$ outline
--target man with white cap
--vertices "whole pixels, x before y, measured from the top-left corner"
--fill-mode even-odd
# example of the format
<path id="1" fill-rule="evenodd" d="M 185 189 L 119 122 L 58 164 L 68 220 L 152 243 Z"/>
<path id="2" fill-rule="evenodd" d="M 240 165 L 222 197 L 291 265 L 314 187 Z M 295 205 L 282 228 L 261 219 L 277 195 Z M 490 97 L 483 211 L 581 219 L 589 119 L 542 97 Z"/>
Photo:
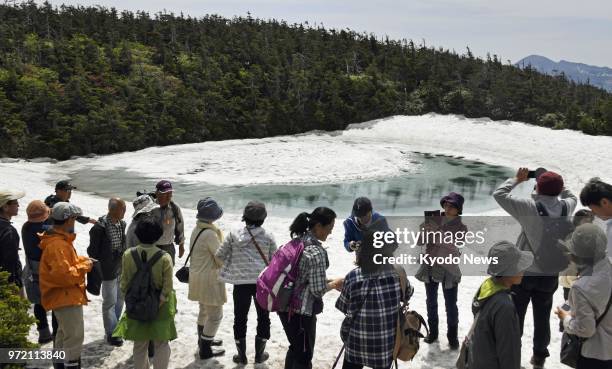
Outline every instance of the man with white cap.
<path id="1" fill-rule="evenodd" d="M 182 257 L 185 251 L 184 244 L 185 240 L 184 231 L 184 223 L 182 213 L 180 208 L 176 203 L 172 201 L 173 189 L 171 182 L 167 180 L 160 180 L 156 186 L 156 199 L 160 209 L 154 209 L 153 214 L 158 217 L 164 232 L 162 236 L 158 241 L 156 246 L 169 253 L 172 258 L 174 265 L 176 252 L 174 244 L 179 244 L 179 258 Z"/>
<path id="2" fill-rule="evenodd" d="M 0 270 L 5 271 L 9 273 L 8 283 L 15 283 L 20 289 L 23 286 L 21 277 L 22 271 L 22 266 L 18 254 L 20 239 L 18 231 L 12 226 L 11 221 L 12 217 L 17 216 L 19 208 L 18 200 L 24 197 L 25 193 L 21 191 L 7 190 L 0 190 Z"/>
<path id="3" fill-rule="evenodd" d="M 520 284 L 524 273 L 533 263 L 533 255 L 527 251 L 521 251 L 514 245 L 507 241 L 501 241 L 492 246 L 487 255 L 495 260 L 489 265 L 487 272 L 491 276 L 481 286 L 475 296 L 472 305 L 474 315 L 473 332 L 467 339 L 469 343 L 467 357 L 467 361 L 469 369 L 521 369 L 521 335 L 519 318 L 511 296 L 511 287 Z"/>
<path id="4" fill-rule="evenodd" d="M 40 248 L 43 250 L 39 267 L 39 281 L 41 293 L 41 301 L 45 310 L 53 310 L 58 322 L 58 327 L 54 343 L 54 349 L 64 350 L 66 354 L 66 363 L 54 363 L 54 368 L 71 369 L 80 369 L 80 358 L 84 337 L 83 306 L 88 303 L 85 287 L 86 274 L 92 269 L 92 260 L 85 256 L 78 256 L 73 244 L 76 237 L 74 230 L 76 218 L 82 214 L 81 209 L 72 204 L 65 202 L 58 202 L 51 211 L 51 218 L 53 222 L 53 228 L 45 232 L 41 237 Z"/>

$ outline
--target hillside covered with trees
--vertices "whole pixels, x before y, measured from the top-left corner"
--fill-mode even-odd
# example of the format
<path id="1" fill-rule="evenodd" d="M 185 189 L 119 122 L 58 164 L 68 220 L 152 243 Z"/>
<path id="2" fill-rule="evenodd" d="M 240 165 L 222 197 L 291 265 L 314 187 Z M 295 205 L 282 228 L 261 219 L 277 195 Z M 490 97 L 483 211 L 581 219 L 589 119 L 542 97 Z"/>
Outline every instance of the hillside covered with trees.
<path id="1" fill-rule="evenodd" d="M 372 35 L 307 25 L 254 19 L 249 16 L 227 19 L 212 15 L 197 19 L 181 15 L 122 12 L 106 8 L 40 5 L 30 3 L 0 6 L 0 156 L 68 158 L 73 155 L 100 154 L 141 149 L 150 146 L 236 138 L 260 137 L 304 132 L 315 129 L 328 130 L 344 129 L 347 124 L 398 114 L 414 115 L 430 112 L 463 114 L 469 117 L 516 120 L 549 127 L 581 130 L 589 134 L 612 135 L 612 95 L 598 88 L 574 83 L 561 76 L 547 76 L 530 69 L 520 70 L 494 55 L 484 60 L 473 56 L 468 48 L 464 55 L 407 40 L 380 39 Z"/>

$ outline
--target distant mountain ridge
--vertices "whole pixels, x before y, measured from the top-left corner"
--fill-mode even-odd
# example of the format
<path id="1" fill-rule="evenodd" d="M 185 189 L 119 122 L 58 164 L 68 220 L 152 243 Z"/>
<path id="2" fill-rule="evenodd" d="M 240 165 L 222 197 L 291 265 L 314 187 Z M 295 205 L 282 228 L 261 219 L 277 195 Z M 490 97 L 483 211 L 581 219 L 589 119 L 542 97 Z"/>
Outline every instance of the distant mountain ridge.
<path id="1" fill-rule="evenodd" d="M 524 68 L 530 65 L 539 72 L 551 75 L 557 75 L 564 73 L 570 79 L 576 82 L 583 83 L 588 83 L 591 85 L 602 88 L 612 93 L 612 68 L 593 66 L 582 63 L 578 63 L 562 60 L 558 63 L 545 57 L 538 55 L 531 55 L 518 61 L 515 65 L 520 68 Z"/>

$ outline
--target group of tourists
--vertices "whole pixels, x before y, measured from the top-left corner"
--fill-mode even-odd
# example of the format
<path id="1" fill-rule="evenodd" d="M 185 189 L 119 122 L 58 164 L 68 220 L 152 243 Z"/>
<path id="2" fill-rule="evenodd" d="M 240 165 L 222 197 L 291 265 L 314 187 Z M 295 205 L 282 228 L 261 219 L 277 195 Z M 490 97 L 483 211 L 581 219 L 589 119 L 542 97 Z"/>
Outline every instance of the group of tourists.
<path id="1" fill-rule="evenodd" d="M 120 198 L 108 199 L 108 213 L 96 219 L 85 216 L 80 208 L 69 202 L 74 186 L 66 179 L 56 184 L 55 193 L 44 201 L 34 200 L 26 207 L 27 218 L 20 235 L 10 222 L 18 213 L 21 191 L 0 190 L 0 268 L 32 303 L 41 345 L 53 341 L 53 348 L 66 350 L 66 361 L 54 363 L 55 368 L 80 368 L 84 333 L 83 307 L 88 301 L 87 291 L 101 294 L 105 341 L 112 346 L 122 346 L 125 340 L 133 341 L 134 368 L 168 368 L 171 355 L 169 341 L 177 338 L 175 276 L 176 249 L 189 268 L 179 268 L 176 278 L 188 283 L 188 300 L 199 303 L 197 322 L 198 354 L 202 360 L 224 355 L 223 342 L 215 338 L 223 320 L 223 306 L 227 301 L 226 284 L 231 284 L 234 309 L 233 334 L 236 348 L 231 360 L 240 365 L 248 364 L 247 317 L 252 304 L 257 314 L 254 363 L 264 363 L 270 356 L 265 347 L 270 337 L 270 308 L 257 302 L 258 278 L 280 253 L 276 239 L 263 227 L 268 214 L 264 203 L 251 200 L 244 208 L 241 228 L 226 233 L 216 225 L 225 212 L 217 201 L 207 196 L 198 202 L 195 226 L 187 241 L 181 209 L 172 199 L 174 189 L 167 179 L 157 183 L 155 193 L 141 194 L 132 202 L 134 210 L 129 226 L 124 219 L 127 204 Z M 423 341 L 429 344 L 439 341 L 438 293 L 441 288 L 445 303 L 448 344 L 451 350 L 461 349 L 457 366 L 472 369 L 520 369 L 521 341 L 528 304 L 532 304 L 534 322 L 532 367 L 536 369 L 544 368 L 551 338 L 550 317 L 553 312 L 553 295 L 561 282 L 567 304 L 555 310 L 563 333 L 581 338 L 577 369 L 612 369 L 612 313 L 607 314 L 612 298 L 612 185 L 593 177 L 581 191 L 580 201 L 585 208 L 575 212 L 579 199 L 565 187 L 561 175 L 544 169 L 535 173 L 536 184 L 531 199 L 513 195 L 513 188 L 531 177 L 527 168 L 520 168 L 515 177 L 507 180 L 492 195 L 499 205 L 520 223 L 521 229 L 517 242 L 499 241 L 490 248 L 489 255 L 499 261 L 488 266 L 489 278 L 483 282 L 471 301 L 474 319 L 466 340 L 460 340 L 457 298 L 462 276 L 459 266 L 421 265 L 415 277 L 425 285 L 428 331 Z M 393 256 L 397 243 L 374 248 L 372 234 L 378 230 L 389 231 L 386 218 L 377 212 L 367 197 L 356 198 L 350 215 L 344 222 L 344 248 L 355 253 L 355 268 L 343 278 L 332 279 L 326 274 L 330 264 L 325 243 L 335 226 L 336 212 L 325 206 L 298 215 L 290 225 L 287 239 L 299 241 L 303 248 L 296 263 L 297 271 L 289 303 L 277 312 L 288 342 L 284 369 L 312 369 L 318 317 L 323 311 L 323 296 L 332 289 L 340 292 L 335 307 L 346 316 L 339 335 L 344 343 L 343 369 L 373 368 L 387 369 L 397 362 L 404 306 L 414 291 L 402 268 L 373 262 L 376 255 Z M 547 245 L 543 240 L 549 219 L 568 219 L 576 228 L 562 241 L 570 261 L 565 272 L 549 273 L 543 268 Z M 441 211 L 436 222 L 421 223 L 422 230 L 457 233 L 468 231 L 461 219 L 466 199 L 453 191 L 440 199 Z M 434 257 L 458 256 L 462 250 L 452 243 L 422 242 L 423 252 Z M 77 254 L 74 246 L 76 221 L 91 226 L 87 256 Z M 25 249 L 25 268 L 19 258 L 20 239 Z M 593 223 L 594 217 L 605 221 L 606 230 Z M 100 291 L 95 291 L 96 277 L 100 280 Z M 47 314 L 51 311 L 51 329 Z"/>

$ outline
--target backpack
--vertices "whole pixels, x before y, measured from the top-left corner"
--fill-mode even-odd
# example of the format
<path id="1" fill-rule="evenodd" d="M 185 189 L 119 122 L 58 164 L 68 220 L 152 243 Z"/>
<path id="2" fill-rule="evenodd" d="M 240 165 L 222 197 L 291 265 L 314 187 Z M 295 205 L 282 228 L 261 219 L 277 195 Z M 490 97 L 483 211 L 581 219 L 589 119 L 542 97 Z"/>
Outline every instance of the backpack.
<path id="1" fill-rule="evenodd" d="M 257 280 L 256 287 L 256 300 L 260 307 L 270 312 L 281 311 L 288 311 L 288 307 L 300 307 L 298 288 L 295 284 L 298 277 L 298 269 L 299 261 L 304 249 L 304 242 L 299 238 L 295 238 L 277 250 L 269 262 L 269 264 L 260 274 Z"/>
<path id="2" fill-rule="evenodd" d="M 405 270 L 400 266 L 394 266 L 399 276 L 402 294 L 398 314 L 398 320 L 394 353 L 394 359 L 402 361 L 411 361 L 419 350 L 420 345 L 419 340 L 425 337 L 420 331 L 423 326 L 429 335 L 429 333 L 427 325 L 423 317 L 417 312 L 409 309 L 409 305 L 408 301 L 411 295 L 413 290 L 412 286 L 406 284 L 407 278 Z M 407 289 L 410 292 L 406 293 Z"/>
<path id="3" fill-rule="evenodd" d="M 149 322 L 154 320 L 158 316 L 161 291 L 154 286 L 152 276 L 152 266 L 164 255 L 164 251 L 159 251 L 153 255 L 150 260 L 146 261 L 146 255 L 144 250 L 141 259 L 136 248 L 132 248 L 130 252 L 138 269 L 129 283 L 125 297 L 126 315 L 131 319 L 143 322 Z"/>
<path id="4" fill-rule="evenodd" d="M 528 241 L 527 243 L 534 256 L 534 261 L 544 273 L 557 274 L 568 267 L 569 261 L 564 248 L 560 241 L 565 240 L 570 233 L 573 232 L 574 227 L 568 216 L 568 211 L 566 202 L 562 200 L 562 211 L 560 217 L 550 217 L 548 212 L 541 202 L 536 202 L 538 214 L 542 218 L 543 226 L 543 230 L 541 240 L 538 249 L 534 251 Z"/>

